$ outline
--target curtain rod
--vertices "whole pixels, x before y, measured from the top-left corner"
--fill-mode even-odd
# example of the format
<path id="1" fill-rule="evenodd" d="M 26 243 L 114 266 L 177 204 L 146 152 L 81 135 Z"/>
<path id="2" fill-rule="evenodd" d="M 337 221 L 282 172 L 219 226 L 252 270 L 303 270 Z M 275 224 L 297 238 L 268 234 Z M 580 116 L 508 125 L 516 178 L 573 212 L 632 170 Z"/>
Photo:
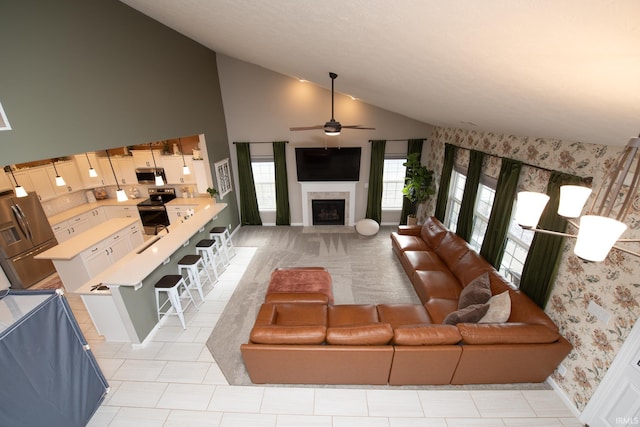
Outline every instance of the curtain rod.
<path id="1" fill-rule="evenodd" d="M 243 143 L 256 144 L 271 144 L 274 142 L 284 142 L 288 144 L 290 142 L 288 141 L 234 141 L 233 144 Z"/>
<path id="2" fill-rule="evenodd" d="M 526 166 L 542 170 L 548 172 L 557 172 L 556 170 L 543 167 L 518 160 L 489 153 L 479 150 L 458 146 L 454 144 L 444 143 L 452 146 L 458 148 L 456 149 L 461 149 L 471 151 L 476 151 L 488 156 L 494 157 L 502 159 L 506 159 L 505 158 L 518 161 L 524 166 Z M 584 183 L 588 184 L 592 184 L 593 177 L 582 177 L 578 175 L 574 174 L 568 174 L 573 175 L 577 177 L 582 179 Z"/>
<path id="3" fill-rule="evenodd" d="M 428 139 L 426 138 L 410 138 L 406 139 L 387 139 L 383 141 L 390 142 L 400 142 L 407 141 L 407 142 L 411 139 L 419 140 L 423 140 L 425 141 Z M 377 140 L 369 140 L 369 142 L 372 142 Z"/>

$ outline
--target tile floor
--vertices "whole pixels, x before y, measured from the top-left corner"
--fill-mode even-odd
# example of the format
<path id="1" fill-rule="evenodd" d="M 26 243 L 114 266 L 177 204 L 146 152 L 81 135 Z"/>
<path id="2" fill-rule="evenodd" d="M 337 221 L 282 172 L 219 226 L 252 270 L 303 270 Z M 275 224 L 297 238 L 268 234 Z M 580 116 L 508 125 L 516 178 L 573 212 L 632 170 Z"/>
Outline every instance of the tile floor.
<path id="1" fill-rule="evenodd" d="M 209 288 L 204 302 L 197 312 L 190 308 L 187 314 L 188 329 L 183 330 L 176 316 L 166 318 L 145 345 L 136 347 L 123 343 L 107 343 L 97 334 L 80 298 L 66 294 L 89 343 L 110 385 L 110 393 L 89 423 L 90 427 L 143 426 L 258 426 L 377 427 L 514 426 L 576 427 L 582 425 L 552 390 L 504 391 L 420 390 L 399 390 L 281 387 L 242 387 L 229 385 L 210 354 L 205 344 L 216 322 L 255 251 L 253 248 L 238 247 L 238 253 L 213 289 Z"/>

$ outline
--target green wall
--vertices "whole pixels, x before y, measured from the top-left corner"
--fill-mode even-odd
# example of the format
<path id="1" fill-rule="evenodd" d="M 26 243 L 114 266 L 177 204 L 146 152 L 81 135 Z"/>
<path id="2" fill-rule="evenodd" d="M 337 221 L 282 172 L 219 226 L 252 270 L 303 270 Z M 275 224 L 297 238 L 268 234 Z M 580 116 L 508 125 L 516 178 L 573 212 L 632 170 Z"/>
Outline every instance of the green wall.
<path id="1" fill-rule="evenodd" d="M 0 5 L 0 99 L 13 130 L 0 132 L 0 164 L 4 165 L 197 134 L 205 134 L 210 163 L 229 157 L 227 133 L 214 52 L 115 0 L 1 0 Z M 235 226 L 239 223 L 234 191 L 224 199 L 229 205 L 220 219 Z"/>

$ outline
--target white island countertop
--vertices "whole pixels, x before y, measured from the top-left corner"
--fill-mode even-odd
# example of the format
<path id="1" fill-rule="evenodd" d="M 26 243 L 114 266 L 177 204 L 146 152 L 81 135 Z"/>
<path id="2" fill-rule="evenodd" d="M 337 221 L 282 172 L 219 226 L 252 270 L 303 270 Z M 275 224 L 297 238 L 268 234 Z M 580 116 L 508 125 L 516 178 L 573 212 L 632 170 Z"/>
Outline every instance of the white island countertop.
<path id="1" fill-rule="evenodd" d="M 111 287 L 116 286 L 124 286 L 135 287 L 139 286 L 144 278 L 148 276 L 193 236 L 199 231 L 213 218 L 226 207 L 227 203 L 214 203 L 212 199 L 199 198 L 186 200 L 197 200 L 198 204 L 194 215 L 178 224 L 167 226 L 167 232 L 153 238 L 136 248 L 130 253 L 119 260 L 109 268 L 93 278 L 75 292 L 82 294 L 96 294 L 96 292 L 90 292 L 91 287 L 101 284 Z"/>
<path id="2" fill-rule="evenodd" d="M 123 229 L 138 222 L 139 218 L 117 218 L 108 220 L 93 228 L 69 239 L 57 245 L 52 248 L 37 255 L 33 258 L 40 259 L 63 260 L 70 260 L 90 247 Z"/>

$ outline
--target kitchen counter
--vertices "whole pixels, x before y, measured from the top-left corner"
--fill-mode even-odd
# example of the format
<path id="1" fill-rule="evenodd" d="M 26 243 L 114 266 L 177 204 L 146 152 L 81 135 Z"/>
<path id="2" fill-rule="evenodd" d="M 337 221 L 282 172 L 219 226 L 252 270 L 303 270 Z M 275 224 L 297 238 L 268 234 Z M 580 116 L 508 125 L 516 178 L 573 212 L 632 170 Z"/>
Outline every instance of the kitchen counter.
<path id="1" fill-rule="evenodd" d="M 148 276 L 183 245 L 221 211 L 228 205 L 224 203 L 212 203 L 211 198 L 195 198 L 191 199 L 177 199 L 169 203 L 180 200 L 197 201 L 194 215 L 178 224 L 167 227 L 166 231 L 150 239 L 119 260 L 112 266 L 90 280 L 74 292 L 81 294 L 94 294 L 98 292 L 108 293 L 111 291 L 91 291 L 92 287 L 101 284 L 111 287 L 124 286 L 138 288 L 141 284 L 143 279 Z"/>
<path id="2" fill-rule="evenodd" d="M 131 198 L 124 202 L 117 202 L 116 199 L 106 199 L 97 201 L 93 203 L 88 203 L 72 208 L 60 213 L 47 218 L 50 225 L 54 225 L 92 210 L 105 206 L 135 206 L 145 199 L 140 198 L 134 199 Z"/>
<path id="3" fill-rule="evenodd" d="M 116 232 L 139 221 L 137 218 L 119 218 L 109 220 L 94 228 L 87 232 L 82 233 L 63 242 L 46 251 L 39 254 L 33 258 L 37 259 L 66 260 L 70 260 L 85 250 L 106 238 Z"/>

